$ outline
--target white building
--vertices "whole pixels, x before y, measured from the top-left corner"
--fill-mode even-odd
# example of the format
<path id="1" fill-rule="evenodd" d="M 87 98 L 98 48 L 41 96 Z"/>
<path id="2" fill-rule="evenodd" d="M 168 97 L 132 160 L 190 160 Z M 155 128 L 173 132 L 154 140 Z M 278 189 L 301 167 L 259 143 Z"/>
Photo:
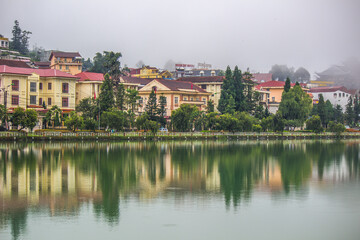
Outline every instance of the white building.
<path id="1" fill-rule="evenodd" d="M 314 104 L 317 104 L 319 100 L 319 95 L 322 94 L 324 98 L 324 102 L 325 101 L 329 100 L 334 106 L 339 105 L 342 107 L 343 111 L 345 111 L 346 106 L 349 100 L 350 96 L 353 97 L 353 95 L 351 91 L 346 88 L 342 86 L 336 86 L 332 87 L 319 87 L 310 89 L 310 91 L 313 95 L 313 100 Z"/>

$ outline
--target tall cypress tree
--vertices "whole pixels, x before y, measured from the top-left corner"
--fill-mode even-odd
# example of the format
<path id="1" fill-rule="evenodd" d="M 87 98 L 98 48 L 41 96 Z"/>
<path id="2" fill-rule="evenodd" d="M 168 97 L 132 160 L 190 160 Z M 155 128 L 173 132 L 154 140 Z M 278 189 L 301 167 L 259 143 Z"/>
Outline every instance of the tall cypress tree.
<path id="1" fill-rule="evenodd" d="M 360 118 L 360 106 L 358 96 L 355 96 L 354 105 L 354 119 L 356 125 L 359 122 Z"/>
<path id="2" fill-rule="evenodd" d="M 165 96 L 161 95 L 159 98 L 159 107 L 158 109 L 159 121 L 161 125 L 161 126 L 165 126 L 166 122 L 165 118 L 166 112 L 166 110 L 167 100 Z"/>
<path id="3" fill-rule="evenodd" d="M 319 94 L 319 101 L 317 105 L 317 112 L 321 120 L 322 125 L 325 126 L 326 124 L 327 119 L 326 118 L 326 107 L 324 99 L 322 94 Z"/>
<path id="4" fill-rule="evenodd" d="M 155 121 L 157 120 L 158 106 L 157 101 L 156 94 L 154 90 L 152 90 L 149 96 L 149 98 L 145 108 L 145 110 L 149 118 L 149 120 Z"/>
<path id="5" fill-rule="evenodd" d="M 119 110 L 123 111 L 125 108 L 126 95 L 124 85 L 121 83 L 117 86 L 116 91 L 117 89 L 116 94 L 116 105 L 119 109 Z"/>
<path id="6" fill-rule="evenodd" d="M 233 82 L 232 79 L 232 72 L 229 66 L 228 66 L 225 73 L 225 78 L 223 82 L 220 99 L 219 100 L 218 110 L 222 113 L 225 113 L 226 111 L 227 106 L 229 103 L 229 98 L 234 88 Z"/>
<path id="7" fill-rule="evenodd" d="M 285 83 L 284 88 L 284 92 L 289 92 L 289 91 L 291 87 L 291 82 L 289 77 L 287 77 Z"/>
<path id="8" fill-rule="evenodd" d="M 244 86 L 243 84 L 241 71 L 238 68 L 238 66 L 235 66 L 233 74 L 233 84 L 234 88 L 231 90 L 231 94 L 235 102 L 235 110 L 240 112 L 248 110 L 247 109 L 244 93 Z"/>
<path id="9" fill-rule="evenodd" d="M 99 95 L 100 107 L 100 111 L 102 112 L 107 111 L 114 106 L 115 101 L 114 100 L 113 85 L 112 81 L 109 76 L 109 74 L 105 74 L 103 83 L 101 86 L 101 91 Z"/>
<path id="10" fill-rule="evenodd" d="M 348 101 L 348 104 L 346 105 L 345 118 L 347 125 L 352 126 L 354 121 L 354 116 L 353 101 L 351 95 Z"/>

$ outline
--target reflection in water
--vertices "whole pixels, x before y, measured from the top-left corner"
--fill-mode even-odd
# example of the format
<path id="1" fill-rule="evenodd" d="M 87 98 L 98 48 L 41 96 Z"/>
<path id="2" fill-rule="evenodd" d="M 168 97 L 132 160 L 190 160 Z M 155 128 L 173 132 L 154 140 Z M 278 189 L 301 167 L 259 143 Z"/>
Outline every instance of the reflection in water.
<path id="1" fill-rule="evenodd" d="M 223 196 L 227 208 L 233 206 L 237 208 L 242 201 L 249 202 L 254 191 L 268 192 L 273 195 L 295 193 L 306 194 L 309 183 L 320 184 L 329 181 L 359 180 L 359 142 L 309 141 L 286 141 L 284 142 L 197 142 L 121 143 L 70 143 L 0 144 L 0 214 L 0 230 L 10 227 L 13 238 L 16 239 L 26 231 L 28 211 L 44 213 L 44 209 L 52 216 L 68 215 L 73 216 L 78 215 L 82 204 L 86 202 L 92 202 L 93 209 L 97 218 L 106 220 L 110 225 L 118 224 L 120 217 L 120 203 L 130 198 L 136 198 L 144 202 L 162 195 L 172 194 L 180 198 L 185 194 L 209 196 Z"/>

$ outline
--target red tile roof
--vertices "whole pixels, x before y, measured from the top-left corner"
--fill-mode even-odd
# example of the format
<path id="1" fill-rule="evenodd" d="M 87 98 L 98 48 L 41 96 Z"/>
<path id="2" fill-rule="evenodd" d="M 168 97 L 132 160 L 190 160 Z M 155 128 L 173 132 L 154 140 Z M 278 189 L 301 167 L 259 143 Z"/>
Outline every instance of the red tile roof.
<path id="1" fill-rule="evenodd" d="M 181 89 L 185 89 L 199 91 L 197 92 L 207 93 L 205 90 L 196 85 L 191 82 L 176 81 L 172 80 L 158 79 L 154 79 L 163 85 L 169 88 L 170 90 L 175 91 L 181 91 Z"/>
<path id="2" fill-rule="evenodd" d="M 52 51 L 50 55 L 49 60 L 51 60 L 54 55 L 54 57 L 67 58 L 71 58 L 80 57 L 81 59 L 81 55 L 77 52 L 66 52 L 56 51 Z"/>
<path id="3" fill-rule="evenodd" d="M 16 67 L 27 68 L 31 68 L 27 63 L 23 61 L 11 60 L 0 59 L 0 65 L 5 65 L 11 67 Z"/>
<path id="4" fill-rule="evenodd" d="M 102 73 L 86 72 L 82 72 L 75 75 L 76 76 L 79 78 L 78 81 L 104 81 L 104 75 Z"/>
<path id="5" fill-rule="evenodd" d="M 311 87 L 310 92 L 315 93 L 327 92 L 331 92 L 342 91 L 347 93 L 352 94 L 352 91 L 348 90 L 346 87 L 342 86 L 334 86 L 332 87 L 320 87 L 312 88 Z"/>
<path id="6" fill-rule="evenodd" d="M 255 73 L 253 74 L 252 75 L 252 80 L 257 83 L 260 83 L 272 81 L 272 73 Z"/>
<path id="7" fill-rule="evenodd" d="M 273 81 L 275 80 L 266 82 L 260 84 L 255 87 L 256 89 L 267 88 L 284 88 L 285 82 L 281 81 Z M 300 83 L 300 86 L 303 88 L 307 87 L 306 86 L 306 84 Z M 291 87 L 294 87 L 295 85 L 295 83 L 291 83 Z"/>
<path id="8" fill-rule="evenodd" d="M 34 62 L 35 66 L 36 66 L 43 69 L 50 68 L 50 66 L 51 62 L 45 61 L 47 62 Z"/>
<path id="9" fill-rule="evenodd" d="M 129 83 L 134 84 L 145 85 L 152 81 L 152 79 L 143 78 L 139 78 L 126 76 L 121 76 L 121 81 L 122 79 L 124 83 Z"/>
<path id="10" fill-rule="evenodd" d="M 4 65 L 0 65 L 0 74 L 6 73 L 9 74 L 29 75 L 31 75 L 32 73 L 36 73 L 37 74 L 41 77 L 55 77 L 74 78 L 78 78 L 68 73 L 63 72 L 58 70 L 52 69 L 41 69 L 25 68 L 11 67 Z"/>
<path id="11" fill-rule="evenodd" d="M 201 77 L 183 77 L 176 80 L 177 81 L 182 81 L 195 83 L 206 82 L 223 82 L 223 81 L 225 77 L 223 76 L 203 76 Z"/>

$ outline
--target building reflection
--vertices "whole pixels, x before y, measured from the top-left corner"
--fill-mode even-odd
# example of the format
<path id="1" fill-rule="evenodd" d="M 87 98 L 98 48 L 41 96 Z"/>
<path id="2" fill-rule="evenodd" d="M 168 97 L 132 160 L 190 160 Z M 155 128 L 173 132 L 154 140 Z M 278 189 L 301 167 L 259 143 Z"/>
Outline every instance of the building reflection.
<path id="1" fill-rule="evenodd" d="M 14 237 L 22 228 L 29 210 L 48 209 L 50 216 L 78 215 L 82 203 L 92 202 L 96 216 L 116 224 L 120 217 L 120 200 L 132 197 L 145 202 L 158 198 L 170 196 L 178 198 L 186 194 L 194 194 L 208 196 L 223 196 L 227 207 L 240 205 L 242 201 L 250 201 L 254 192 L 263 192 L 273 194 L 288 194 L 293 191 L 301 191 L 310 184 L 322 184 L 328 180 L 339 181 L 359 179 L 359 141 L 341 142 L 286 141 L 282 142 L 184 142 L 150 143 L 143 142 L 129 143 L 56 143 L 23 145 L 19 144 L 0 144 L 0 207 L 0 225 L 12 224 Z"/>

